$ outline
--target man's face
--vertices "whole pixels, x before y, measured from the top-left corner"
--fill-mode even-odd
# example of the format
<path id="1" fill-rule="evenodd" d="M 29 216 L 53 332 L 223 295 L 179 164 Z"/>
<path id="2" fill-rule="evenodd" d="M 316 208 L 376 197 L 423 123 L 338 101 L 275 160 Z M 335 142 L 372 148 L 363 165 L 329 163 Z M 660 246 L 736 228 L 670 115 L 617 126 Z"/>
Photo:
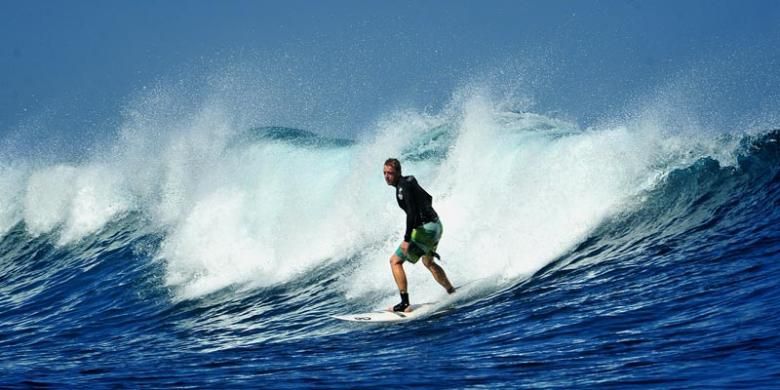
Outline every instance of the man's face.
<path id="1" fill-rule="evenodd" d="M 386 165 L 385 164 L 383 172 L 384 174 L 384 178 L 387 184 L 392 186 L 396 184 L 398 180 L 399 176 L 399 175 L 392 166 Z"/>

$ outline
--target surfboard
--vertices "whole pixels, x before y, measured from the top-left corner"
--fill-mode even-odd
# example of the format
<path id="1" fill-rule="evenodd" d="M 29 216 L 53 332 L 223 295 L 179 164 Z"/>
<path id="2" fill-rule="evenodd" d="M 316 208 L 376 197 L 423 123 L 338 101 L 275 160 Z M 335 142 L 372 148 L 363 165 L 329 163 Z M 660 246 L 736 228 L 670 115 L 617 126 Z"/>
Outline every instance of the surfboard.
<path id="1" fill-rule="evenodd" d="M 353 314 L 339 315 L 332 316 L 334 318 L 345 321 L 358 322 L 365 322 L 382 323 L 407 321 L 422 317 L 433 312 L 436 307 L 436 303 L 425 303 L 421 304 L 414 304 L 410 306 L 412 310 L 409 312 L 396 312 L 389 310 L 379 310 L 371 312 Z"/>
<path id="2" fill-rule="evenodd" d="M 411 312 L 397 312 L 387 309 L 381 309 L 370 312 L 362 313 L 330 316 L 333 318 L 345 321 L 375 323 L 383 323 L 408 321 L 426 317 L 428 315 L 442 311 L 453 302 L 453 294 L 446 297 L 437 302 L 432 302 L 410 305 Z M 456 287 L 456 294 L 460 294 L 463 288 L 482 279 L 478 279 L 467 282 Z"/>

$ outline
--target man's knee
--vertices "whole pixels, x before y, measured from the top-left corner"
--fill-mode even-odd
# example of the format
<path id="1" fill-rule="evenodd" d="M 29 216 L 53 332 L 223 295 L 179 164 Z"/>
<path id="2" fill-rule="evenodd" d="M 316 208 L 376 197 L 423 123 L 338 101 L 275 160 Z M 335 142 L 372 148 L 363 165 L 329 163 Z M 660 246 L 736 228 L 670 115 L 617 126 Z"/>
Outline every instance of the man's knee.
<path id="1" fill-rule="evenodd" d="M 395 254 L 393 254 L 390 258 L 390 264 L 393 265 L 399 265 L 403 263 L 403 259 L 402 259 L 398 256 Z"/>
<path id="2" fill-rule="evenodd" d="M 431 267 L 435 266 L 435 263 L 433 261 L 433 257 L 431 256 L 422 256 L 421 258 L 424 266 L 427 268 L 431 269 Z"/>

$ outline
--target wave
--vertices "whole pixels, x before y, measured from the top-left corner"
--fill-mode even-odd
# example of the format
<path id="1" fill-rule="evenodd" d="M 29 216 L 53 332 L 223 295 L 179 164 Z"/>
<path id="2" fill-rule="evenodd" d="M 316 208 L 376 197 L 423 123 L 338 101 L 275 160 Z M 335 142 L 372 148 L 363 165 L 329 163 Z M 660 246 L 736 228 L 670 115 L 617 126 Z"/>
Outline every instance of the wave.
<path id="1" fill-rule="evenodd" d="M 734 151 L 734 165 L 725 165 L 709 156 L 700 156 L 689 165 L 671 170 L 656 184 L 636 197 L 632 206 L 606 220 L 581 243 L 542 271 L 539 275 L 551 275 L 563 268 L 588 265 L 617 259 L 653 257 L 672 261 L 682 256 L 710 256 L 716 259 L 724 250 L 751 244 L 772 232 L 771 225 L 777 222 L 776 207 L 780 202 L 780 131 L 776 130 L 757 135 L 745 135 L 738 138 Z M 741 242 L 746 236 L 752 238 L 750 243 Z"/>
<path id="2" fill-rule="evenodd" d="M 435 115 L 402 110 L 380 120 L 373 133 L 356 140 L 327 137 L 305 130 L 275 126 L 234 128 L 223 112 L 211 108 L 180 121 L 137 118 L 128 121 L 112 145 L 76 162 L 6 161 L 0 169 L 0 356 L 6 383 L 144 383 L 165 384 L 234 382 L 234 367 L 248 364 L 255 370 L 301 372 L 296 351 L 326 351 L 307 367 L 330 372 L 333 350 L 352 351 L 346 359 L 366 382 L 386 380 L 386 370 L 409 352 L 419 353 L 419 338 L 405 336 L 435 331 L 442 336 L 438 356 L 469 355 L 464 367 L 500 360 L 500 367 L 483 375 L 521 367 L 528 375 L 524 383 L 605 383 L 604 371 L 584 376 L 568 362 L 585 358 L 583 367 L 606 366 L 609 381 L 675 380 L 683 370 L 690 378 L 717 378 L 719 384 L 740 380 L 721 376 L 721 355 L 765 384 L 767 373 L 752 363 L 772 358 L 775 262 L 780 246 L 775 226 L 780 222 L 780 131 L 723 135 L 675 130 L 643 120 L 583 130 L 572 123 L 533 113 L 507 110 L 487 98 L 476 94 Z M 403 235 L 404 218 L 381 174 L 381 164 L 390 156 L 401 157 L 405 174 L 413 174 L 431 194 L 446 231 L 439 249 L 450 280 L 463 287 L 443 314 L 402 327 L 354 328 L 326 317 L 338 312 L 359 312 L 393 304 L 396 293 L 387 260 Z M 446 295 L 422 266 L 407 266 L 412 301 L 436 301 Z M 176 362 L 178 374 L 162 379 L 153 359 Z M 397 340 L 396 353 L 373 356 L 389 339 Z M 43 364 L 58 367 L 49 377 L 40 377 Z M 519 383 L 511 375 L 500 383 Z"/>
<path id="3" fill-rule="evenodd" d="M 746 194 L 739 186 L 758 183 L 759 170 L 772 172 L 776 134 L 720 136 L 679 134 L 641 122 L 596 129 L 579 129 L 575 124 L 527 112 L 508 111 L 479 94 L 458 103 L 437 115 L 401 111 L 380 121 L 372 135 L 356 140 L 323 137 L 305 130 L 279 127 L 232 128 L 226 113 L 211 108 L 181 121 L 130 118 L 112 146 L 81 163 L 45 165 L 18 161 L 0 168 L 0 234 L 23 241 L 42 239 L 78 253 L 84 242 L 118 227 L 161 237 L 153 255 L 165 267 L 165 283 L 179 300 L 200 297 L 231 286 L 265 287 L 287 283 L 317 269 L 354 258 L 337 282 L 346 298 L 377 297 L 393 290 L 386 262 L 402 234 L 402 217 L 380 175 L 381 163 L 389 156 L 401 157 L 405 174 L 414 174 L 433 195 L 447 232 L 440 247 L 448 272 L 455 281 L 495 278 L 509 281 L 527 277 L 572 251 L 590 254 L 581 248 L 595 237 L 638 236 L 640 231 L 652 235 L 688 234 L 691 224 L 708 215 L 722 215 L 717 208 L 736 202 L 730 194 Z M 420 283 L 420 299 L 439 295 L 438 287 Z M 412 271 L 409 276 L 413 284 L 428 276 Z"/>

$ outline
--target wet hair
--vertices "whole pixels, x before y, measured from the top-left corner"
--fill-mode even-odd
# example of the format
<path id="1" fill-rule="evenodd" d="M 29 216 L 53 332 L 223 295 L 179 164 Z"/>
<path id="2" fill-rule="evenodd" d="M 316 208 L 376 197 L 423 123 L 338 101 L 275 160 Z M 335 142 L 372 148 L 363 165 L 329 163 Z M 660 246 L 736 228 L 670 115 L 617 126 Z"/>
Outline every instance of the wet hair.
<path id="1" fill-rule="evenodd" d="M 401 169 L 401 165 L 399 160 L 394 158 L 389 158 L 385 161 L 384 165 L 386 166 L 390 166 L 400 175 L 402 171 Z"/>

